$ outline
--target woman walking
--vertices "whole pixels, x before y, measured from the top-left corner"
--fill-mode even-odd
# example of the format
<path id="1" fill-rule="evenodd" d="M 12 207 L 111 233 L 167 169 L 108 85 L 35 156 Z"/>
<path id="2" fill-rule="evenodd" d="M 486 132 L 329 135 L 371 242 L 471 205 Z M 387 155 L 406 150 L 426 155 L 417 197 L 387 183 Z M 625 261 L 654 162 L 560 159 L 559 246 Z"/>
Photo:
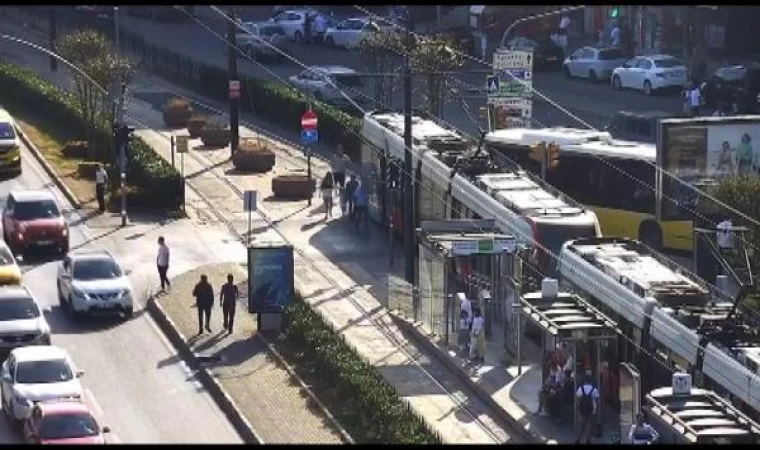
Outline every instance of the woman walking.
<path id="1" fill-rule="evenodd" d="M 332 217 L 333 200 L 334 180 L 332 172 L 327 172 L 321 183 L 320 188 L 325 207 L 325 220 Z"/>

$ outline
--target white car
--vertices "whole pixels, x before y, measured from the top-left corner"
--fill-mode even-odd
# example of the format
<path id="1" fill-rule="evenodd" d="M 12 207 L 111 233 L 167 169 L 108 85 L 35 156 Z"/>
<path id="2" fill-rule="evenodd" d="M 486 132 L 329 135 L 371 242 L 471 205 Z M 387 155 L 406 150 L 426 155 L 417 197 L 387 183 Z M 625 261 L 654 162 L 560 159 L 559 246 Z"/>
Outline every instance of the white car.
<path id="1" fill-rule="evenodd" d="M 0 289 L 0 351 L 6 352 L 18 347 L 30 345 L 51 345 L 51 330 L 45 318 L 41 312 L 38 301 L 26 287 L 16 286 L 5 286 Z"/>
<path id="2" fill-rule="evenodd" d="M 346 94 L 353 98 L 358 98 L 353 90 L 361 88 L 362 84 L 357 72 L 355 70 L 341 66 L 313 66 L 297 75 L 289 77 L 289 80 L 296 88 L 313 94 L 316 99 L 339 105 L 345 105 L 349 103 L 341 93 L 340 89 L 347 90 Z"/>
<path id="3" fill-rule="evenodd" d="M 566 77 L 574 77 L 587 78 L 593 82 L 609 79 L 614 69 L 620 66 L 626 61 L 621 50 L 617 48 L 607 48 L 583 47 L 578 50 L 566 58 L 563 64 L 563 72 Z"/>
<path id="4" fill-rule="evenodd" d="M 53 346 L 28 346 L 14 349 L 0 368 L 0 398 L 3 410 L 17 427 L 29 416 L 35 402 L 47 401 L 57 399 L 82 399 L 82 386 L 78 379 L 85 373 L 77 370 L 69 354 L 63 349 Z"/>
<path id="5" fill-rule="evenodd" d="M 371 32 L 381 31 L 381 29 L 376 23 L 366 18 L 349 18 L 338 23 L 335 27 L 331 27 L 326 30 L 324 40 L 327 45 L 346 48 L 357 48 L 364 36 Z"/>
<path id="6" fill-rule="evenodd" d="M 319 13 L 315 10 L 311 9 L 304 9 L 302 10 L 287 10 L 279 12 L 269 19 L 269 22 L 274 22 L 281 26 L 282 29 L 287 37 L 299 43 L 303 42 L 305 19 L 307 14 L 313 18 Z"/>
<path id="7" fill-rule="evenodd" d="M 131 284 L 127 276 L 111 253 L 105 250 L 78 250 L 68 254 L 58 268 L 57 284 L 58 294 L 61 305 L 66 307 L 74 319 L 84 314 L 99 312 L 109 312 L 124 313 L 127 318 L 132 317 L 134 309 L 133 292 Z"/>
<path id="8" fill-rule="evenodd" d="M 674 57 L 666 55 L 654 55 L 652 56 L 640 56 L 632 58 L 624 64 L 613 71 L 612 84 L 616 89 L 628 88 L 642 90 L 646 95 L 650 95 L 657 90 L 669 88 L 681 88 L 688 82 L 688 69 L 681 61 Z"/>

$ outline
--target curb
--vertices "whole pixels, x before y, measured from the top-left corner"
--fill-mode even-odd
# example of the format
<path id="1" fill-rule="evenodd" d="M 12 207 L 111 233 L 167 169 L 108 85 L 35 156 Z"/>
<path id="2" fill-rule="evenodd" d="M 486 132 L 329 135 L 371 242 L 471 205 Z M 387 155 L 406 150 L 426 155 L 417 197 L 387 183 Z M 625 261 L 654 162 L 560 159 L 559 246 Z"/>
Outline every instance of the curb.
<path id="1" fill-rule="evenodd" d="M 224 390 L 221 385 L 208 370 L 200 365 L 195 355 L 187 344 L 183 335 L 176 327 L 171 319 L 165 312 L 154 296 L 150 296 L 146 304 L 148 311 L 180 355 L 192 368 L 197 370 L 198 378 L 214 400 L 230 421 L 233 427 L 247 444 L 265 444 L 232 399 Z"/>
<path id="2" fill-rule="evenodd" d="M 43 168 L 48 175 L 75 209 L 80 209 L 81 205 L 77 198 L 65 184 L 60 177 L 50 165 L 41 153 L 26 135 L 20 127 L 16 129 L 23 144 L 27 147 Z"/>
<path id="3" fill-rule="evenodd" d="M 491 408 L 502 421 L 519 431 L 520 435 L 524 442 L 530 444 L 547 444 L 547 440 L 532 433 L 527 428 L 531 425 L 525 420 L 520 420 L 513 417 L 464 372 L 453 360 L 442 353 L 439 347 L 424 336 L 422 336 L 420 331 L 411 323 L 406 319 L 399 316 L 394 311 L 389 311 L 391 319 L 401 328 L 409 332 L 415 341 L 430 352 L 450 370 L 463 382 L 472 389 L 478 398 Z"/>
<path id="4" fill-rule="evenodd" d="M 333 416 L 326 407 L 315 395 L 312 391 L 305 383 L 295 372 L 292 368 L 268 340 L 261 333 L 257 333 L 256 336 L 261 339 L 278 362 L 288 373 L 291 377 L 297 381 L 299 385 L 307 394 L 312 401 L 317 404 L 337 431 L 340 433 L 344 440 L 344 444 L 355 444 L 355 442 L 348 433 Z"/>

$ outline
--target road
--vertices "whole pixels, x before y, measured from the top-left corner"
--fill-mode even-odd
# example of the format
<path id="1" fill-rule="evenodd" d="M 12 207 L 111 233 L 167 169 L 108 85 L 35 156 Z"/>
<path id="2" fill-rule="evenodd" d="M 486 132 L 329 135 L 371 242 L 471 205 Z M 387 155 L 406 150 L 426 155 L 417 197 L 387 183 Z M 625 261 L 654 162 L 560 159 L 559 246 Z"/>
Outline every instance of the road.
<path id="1" fill-rule="evenodd" d="M 677 95 L 666 94 L 649 97 L 635 91 L 615 91 L 607 84 L 594 84 L 582 80 L 566 79 L 559 73 L 539 73 L 534 74 L 534 88 L 593 127 L 600 128 L 607 124 L 611 116 L 620 109 L 636 111 L 664 111 L 678 113 L 681 108 Z M 164 24 L 124 15 L 121 20 L 123 29 L 140 35 L 150 42 L 195 58 L 205 63 L 227 68 L 227 60 L 223 52 L 225 43 L 193 20 L 176 24 Z M 467 93 L 467 89 L 482 88 L 485 83 L 485 74 L 479 71 L 489 68 L 482 63 L 468 62 L 461 73 L 452 77 L 451 85 L 463 94 L 457 99 L 448 103 L 443 112 L 443 119 L 469 133 L 473 133 L 478 129 L 463 108 L 462 97 L 473 114 L 477 118 L 478 108 L 485 105 L 485 96 Z M 367 71 L 361 57 L 355 52 L 331 48 L 299 45 L 293 43 L 290 47 L 290 54 L 305 65 L 343 65 L 362 72 Z M 584 127 L 582 123 L 566 114 L 546 101 L 535 98 L 533 116 L 539 125 Z M 207 7 L 196 7 L 198 19 L 221 35 L 226 36 L 226 25 L 224 19 Z M 278 76 L 285 79 L 302 71 L 303 67 L 291 61 L 277 62 L 262 61 L 263 65 Z M 239 72 L 267 79 L 277 79 L 258 65 L 246 59 L 240 59 Z M 242 15 L 245 20 L 263 20 L 271 15 L 271 7 L 259 6 L 245 7 Z M 400 108 L 403 104 L 400 84 L 394 95 L 394 107 Z M 365 86 L 363 94 L 368 95 L 372 90 Z M 356 15 L 363 15 L 357 10 Z"/>
<path id="2" fill-rule="evenodd" d="M 75 325 L 59 307 L 55 284 L 58 261 L 41 262 L 21 263 L 25 283 L 39 300 L 53 332 L 52 343 L 69 351 L 78 367 L 86 372 L 82 379 L 87 399 L 103 423 L 111 426 L 113 441 L 127 443 L 238 443 L 242 442 L 224 415 L 179 357 L 143 307 L 143 298 L 137 300 L 135 317 L 128 322 L 106 319 Z M 67 213 L 72 248 L 114 246 L 109 240 L 113 232 L 84 222 L 72 209 L 27 149 L 23 149 L 23 176 L 0 182 L 0 203 L 4 203 L 7 193 L 13 190 L 47 188 L 52 190 Z M 138 294 L 142 294 L 145 286 L 144 271 L 138 266 L 153 267 L 149 260 L 136 265 L 129 256 L 116 253 L 125 269 L 134 271 L 131 278 Z M 0 443 L 10 443 L 19 438 L 8 428 L 6 420 L 0 420 Z"/>

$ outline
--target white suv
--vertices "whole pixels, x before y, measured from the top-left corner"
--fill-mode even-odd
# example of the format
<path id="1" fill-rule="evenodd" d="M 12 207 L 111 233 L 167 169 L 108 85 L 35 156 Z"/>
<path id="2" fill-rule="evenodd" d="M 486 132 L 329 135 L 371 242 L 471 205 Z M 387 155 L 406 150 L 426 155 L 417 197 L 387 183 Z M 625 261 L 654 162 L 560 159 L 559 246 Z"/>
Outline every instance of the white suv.
<path id="1" fill-rule="evenodd" d="M 121 268 L 111 253 L 105 250 L 77 250 L 68 254 L 64 259 L 58 270 L 57 284 L 58 294 L 61 305 L 66 307 L 73 317 L 77 318 L 83 314 L 102 312 L 108 312 L 123 313 L 128 319 L 133 315 L 134 307 L 132 288 L 126 273 Z"/>

